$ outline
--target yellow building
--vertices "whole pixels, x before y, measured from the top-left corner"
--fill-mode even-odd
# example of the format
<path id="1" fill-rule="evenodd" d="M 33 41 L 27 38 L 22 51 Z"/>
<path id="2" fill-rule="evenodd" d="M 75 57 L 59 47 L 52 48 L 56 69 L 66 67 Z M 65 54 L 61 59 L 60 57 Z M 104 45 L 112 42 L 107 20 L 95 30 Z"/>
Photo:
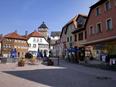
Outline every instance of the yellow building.
<path id="1" fill-rule="evenodd" d="M 2 44 L 1 42 L 2 47 L 1 52 L 2 50 L 1 54 L 2 52 L 3 57 L 10 57 L 11 55 L 11 51 L 12 49 L 16 49 L 17 53 L 17 57 L 24 57 L 26 52 L 28 51 L 28 45 L 27 41 L 25 37 L 23 37 L 15 32 L 11 33 L 10 33 L 4 36 L 2 40 Z"/>

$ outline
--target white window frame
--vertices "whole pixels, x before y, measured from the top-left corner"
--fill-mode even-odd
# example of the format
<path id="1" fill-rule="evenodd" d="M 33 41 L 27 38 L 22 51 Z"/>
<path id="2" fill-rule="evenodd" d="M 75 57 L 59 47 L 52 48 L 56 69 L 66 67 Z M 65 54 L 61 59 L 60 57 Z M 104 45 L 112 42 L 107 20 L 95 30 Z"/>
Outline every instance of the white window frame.
<path id="1" fill-rule="evenodd" d="M 106 21 L 106 27 L 107 31 L 111 31 L 113 28 L 112 19 L 113 18 L 107 18 Z M 112 28 L 112 29 L 108 29 L 107 22 L 109 20 L 111 20 Z"/>
<path id="2" fill-rule="evenodd" d="M 105 11 L 108 11 L 112 8 L 110 0 L 108 0 L 104 3 Z M 110 8 L 107 9 L 106 7 L 106 3 L 109 2 L 110 4 Z"/>
<path id="3" fill-rule="evenodd" d="M 114 0 L 115 8 L 116 6 L 116 0 Z"/>
<path id="4" fill-rule="evenodd" d="M 101 33 L 102 31 L 102 22 L 97 22 L 96 26 L 95 33 Z M 100 24 L 101 26 L 101 31 L 99 32 L 97 32 L 97 25 Z"/>
<path id="5" fill-rule="evenodd" d="M 97 6 L 99 7 L 96 7 L 96 16 L 100 16 L 99 15 L 101 14 L 100 7 L 101 6 Z M 99 9 L 99 14 L 97 15 L 97 8 L 100 8 Z"/>
<path id="6" fill-rule="evenodd" d="M 89 35 L 94 35 L 96 33 L 94 32 L 93 34 L 93 29 L 95 32 L 94 26 L 90 25 L 89 28 Z M 91 30 L 91 26 L 92 28 L 92 33 Z"/>

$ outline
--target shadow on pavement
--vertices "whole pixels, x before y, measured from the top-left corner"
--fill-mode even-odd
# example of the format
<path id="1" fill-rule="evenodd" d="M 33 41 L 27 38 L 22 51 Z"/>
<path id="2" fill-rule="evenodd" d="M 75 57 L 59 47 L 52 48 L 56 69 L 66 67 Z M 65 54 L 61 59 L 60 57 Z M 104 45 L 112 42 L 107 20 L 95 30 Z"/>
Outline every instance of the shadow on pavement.
<path id="1" fill-rule="evenodd" d="M 47 85 L 51 87 L 115 87 L 116 85 L 115 81 L 110 79 L 106 79 L 100 80 L 102 79 L 97 79 L 95 75 L 88 74 L 80 71 L 76 71 L 72 69 L 68 68 L 70 67 L 64 67 L 66 68 L 45 69 L 28 70 L 16 71 L 2 71 L 5 73 L 13 75 L 21 78 L 35 82 L 42 84 Z"/>
<path id="2" fill-rule="evenodd" d="M 9 74 L 22 78 L 32 81 L 46 85 L 50 86 L 51 87 L 74 87 L 72 86 L 74 82 L 75 84 L 75 81 L 67 80 L 70 78 L 66 77 L 65 72 L 68 72 L 67 69 L 37 69 L 39 70 L 35 70 L 21 71 L 3 71 L 8 74 Z"/>

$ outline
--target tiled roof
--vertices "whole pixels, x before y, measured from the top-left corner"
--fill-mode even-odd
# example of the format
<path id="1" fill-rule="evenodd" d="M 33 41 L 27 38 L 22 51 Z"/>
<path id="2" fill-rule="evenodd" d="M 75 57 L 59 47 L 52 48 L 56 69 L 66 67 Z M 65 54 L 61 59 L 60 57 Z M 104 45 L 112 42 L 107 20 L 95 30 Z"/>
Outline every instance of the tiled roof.
<path id="1" fill-rule="evenodd" d="M 14 39 L 18 39 L 27 40 L 25 39 L 27 38 L 23 37 L 17 33 L 15 32 L 11 32 L 13 33 L 10 33 L 4 36 L 4 38 L 9 38 Z"/>
<path id="2" fill-rule="evenodd" d="M 88 16 L 84 14 L 78 14 L 78 18 L 80 16 L 87 18 Z"/>
<path id="3" fill-rule="evenodd" d="M 36 31 L 35 31 L 31 33 L 27 36 L 27 38 L 34 37 L 42 37 L 42 34 L 40 32 Z"/>
<path id="4" fill-rule="evenodd" d="M 90 7 L 90 8 L 94 8 L 102 4 L 108 0 L 99 0 L 99 1 Z"/>
<path id="5" fill-rule="evenodd" d="M 83 27 L 79 29 L 78 30 L 78 26 L 77 29 L 72 32 L 73 34 L 81 31 L 85 30 L 85 24 L 86 22 L 85 20 L 84 26 L 84 27 Z M 79 14 L 76 20 L 78 20 L 78 19 L 80 16 L 86 19 L 87 19 L 88 16 L 83 14 Z"/>
<path id="6" fill-rule="evenodd" d="M 62 27 L 62 30 L 60 34 L 60 39 L 65 28 L 66 30 L 65 31 L 68 29 L 66 27 L 71 23 L 73 23 L 75 25 L 75 29 L 77 25 L 73 22 L 77 19 L 78 16 L 77 15 L 73 18 L 66 24 Z"/>
<path id="7" fill-rule="evenodd" d="M 69 24 L 73 23 L 75 26 L 76 27 L 75 23 L 74 23 L 78 16 L 77 15 L 73 18 L 66 24 L 65 25 L 64 27 L 68 26 Z"/>
<path id="8" fill-rule="evenodd" d="M 51 32 L 51 36 L 53 37 L 58 36 L 60 36 L 61 32 L 59 31 L 53 31 L 55 32 Z"/>

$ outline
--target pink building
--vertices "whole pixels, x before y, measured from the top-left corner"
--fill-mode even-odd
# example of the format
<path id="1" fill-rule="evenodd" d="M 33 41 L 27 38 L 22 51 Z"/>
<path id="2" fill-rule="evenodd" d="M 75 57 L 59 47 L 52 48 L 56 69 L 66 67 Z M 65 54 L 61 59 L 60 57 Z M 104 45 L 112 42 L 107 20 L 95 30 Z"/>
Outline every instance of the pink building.
<path id="1" fill-rule="evenodd" d="M 91 46 L 92 47 L 91 50 L 94 57 L 99 58 L 99 57 L 101 53 L 102 52 L 109 53 L 107 54 L 115 55 L 116 53 L 116 14 L 115 16 L 116 10 L 116 0 L 99 0 L 98 2 L 90 7 L 90 10 L 86 24 L 87 38 L 86 46 L 87 44 L 87 46 Z"/>
<path id="2" fill-rule="evenodd" d="M 61 33 L 60 38 L 60 42 L 61 52 L 62 53 L 61 56 L 63 59 L 65 55 L 65 51 L 67 47 L 66 46 L 66 37 L 65 30 L 66 32 L 66 27 L 63 27 Z"/>

